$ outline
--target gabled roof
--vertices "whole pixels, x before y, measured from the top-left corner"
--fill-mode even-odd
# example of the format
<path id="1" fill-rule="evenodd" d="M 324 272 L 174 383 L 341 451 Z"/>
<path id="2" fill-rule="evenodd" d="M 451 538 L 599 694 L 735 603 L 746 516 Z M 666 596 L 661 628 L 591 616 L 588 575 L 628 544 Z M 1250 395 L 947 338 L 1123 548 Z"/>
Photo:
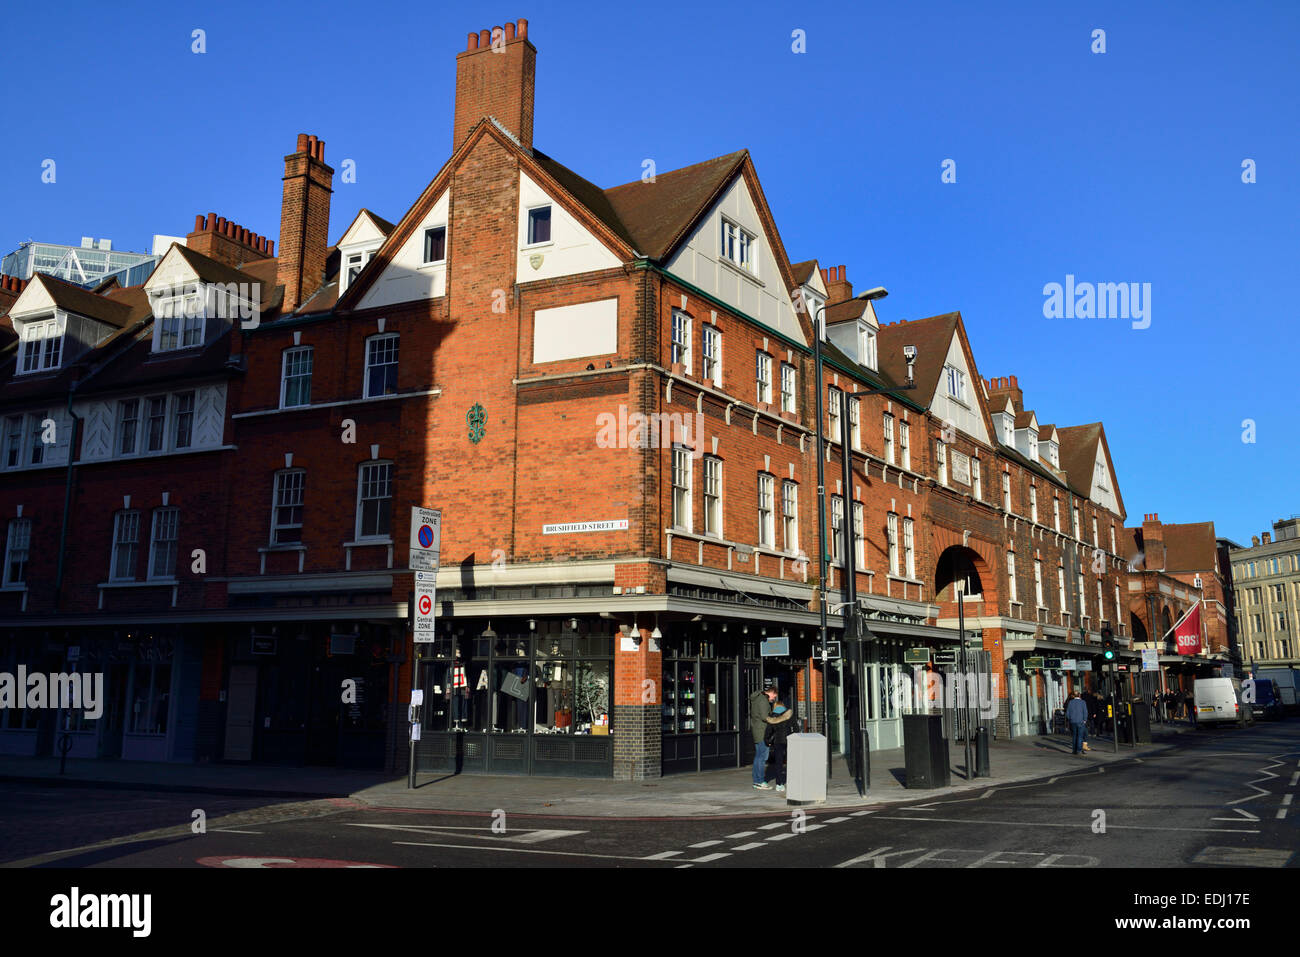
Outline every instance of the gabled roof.
<path id="1" fill-rule="evenodd" d="M 879 326 L 878 354 L 881 366 L 895 382 L 906 382 L 906 362 L 902 354 L 903 345 L 915 345 L 918 351 L 914 369 L 914 375 L 919 403 L 927 407 L 939 384 L 952 339 L 958 327 L 959 314 L 955 312 L 917 320 L 904 320 Z"/>
<path id="2" fill-rule="evenodd" d="M 867 311 L 868 307 L 867 301 L 858 299 L 851 299 L 826 306 L 825 313 L 827 326 L 843 322 L 856 321 L 862 318 Z"/>
<path id="3" fill-rule="evenodd" d="M 544 171 L 611 231 L 628 245 L 639 251 L 644 251 L 630 232 L 604 191 L 586 179 L 541 151 L 534 149 L 531 157 Z M 639 183 L 630 185 L 651 186 Z"/>
<path id="4" fill-rule="evenodd" d="M 1090 497 L 1098 445 L 1102 448 L 1111 473 L 1110 478 L 1121 519 L 1126 513 L 1117 478 L 1114 473 L 1114 463 L 1105 438 L 1103 423 L 1098 422 L 1079 426 L 1058 428 L 1057 433 L 1060 438 L 1060 461 L 1071 490 L 1086 498 Z"/>
<path id="5" fill-rule="evenodd" d="M 632 244 L 640 253 L 654 260 L 664 260 L 705 212 L 749 155 L 746 149 L 675 170 L 656 174 L 654 182 L 637 181 L 602 191 L 603 195 L 631 238 Z"/>
<path id="6" fill-rule="evenodd" d="M 1059 445 L 1059 440 L 1057 437 L 1057 428 L 1052 424 L 1040 424 L 1038 427 L 1040 442 L 1046 443 L 1056 441 Z"/>
<path id="7" fill-rule="evenodd" d="M 123 328 L 130 320 L 131 310 L 129 305 L 108 296 L 100 296 L 81 287 L 41 273 L 36 273 L 24 293 L 37 284 L 41 285 L 51 299 L 60 309 L 99 321 L 119 329 Z"/>
<path id="8" fill-rule="evenodd" d="M 1014 424 L 1014 428 L 1018 430 L 1032 427 L 1038 431 L 1035 414 L 1032 410 L 1027 410 L 1016 413 Z"/>
<path id="9" fill-rule="evenodd" d="M 175 250 L 194 271 L 200 280 L 206 283 L 243 283 L 249 281 L 250 276 L 247 272 L 217 261 L 186 247 L 174 243 L 171 248 Z"/>
<path id="10" fill-rule="evenodd" d="M 817 268 L 817 260 L 809 260 L 791 265 L 791 269 L 795 283 L 801 285 L 807 283 Z"/>
<path id="11" fill-rule="evenodd" d="M 365 216 L 385 238 L 395 229 L 394 224 L 379 216 L 367 208 L 362 207 L 340 236 L 339 245 L 361 219 Z"/>

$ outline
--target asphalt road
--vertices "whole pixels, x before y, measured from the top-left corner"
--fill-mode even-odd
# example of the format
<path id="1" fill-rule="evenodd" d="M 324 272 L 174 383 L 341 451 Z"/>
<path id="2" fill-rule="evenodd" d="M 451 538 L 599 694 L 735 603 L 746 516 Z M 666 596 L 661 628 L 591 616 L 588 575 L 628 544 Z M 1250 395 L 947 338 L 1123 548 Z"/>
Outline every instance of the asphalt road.
<path id="1" fill-rule="evenodd" d="M 796 866 L 834 868 L 953 868 L 1300 867 L 1300 835 L 1291 801 L 1300 780 L 1300 720 L 1183 735 L 1174 749 L 1101 767 L 1081 756 L 1079 771 L 1040 782 L 1001 786 L 931 801 L 920 791 L 913 802 L 837 813 L 820 809 L 733 819 L 597 819 L 370 809 L 343 800 L 267 804 L 255 799 L 0 784 L 0 847 L 7 866 L 108 867 L 579 867 L 682 868 Z M 204 810 L 207 830 L 194 834 L 193 810 Z"/>

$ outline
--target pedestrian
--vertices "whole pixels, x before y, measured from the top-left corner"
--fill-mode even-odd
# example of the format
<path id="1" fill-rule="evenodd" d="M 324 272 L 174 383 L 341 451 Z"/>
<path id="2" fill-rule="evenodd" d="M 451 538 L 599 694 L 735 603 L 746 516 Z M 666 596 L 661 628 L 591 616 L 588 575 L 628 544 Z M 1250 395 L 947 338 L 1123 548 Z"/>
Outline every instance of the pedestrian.
<path id="1" fill-rule="evenodd" d="M 1085 701 L 1088 717 L 1088 729 L 1090 733 L 1095 735 L 1100 733 L 1100 724 L 1101 704 L 1098 695 L 1093 691 L 1089 691 Z"/>
<path id="2" fill-rule="evenodd" d="M 762 690 L 756 690 L 749 696 L 749 721 L 751 732 L 755 745 L 755 755 L 752 773 L 753 788 L 760 790 L 772 790 L 772 785 L 768 783 L 766 766 L 769 756 L 769 745 L 766 739 L 766 730 L 773 722 L 773 705 L 777 699 L 777 689 L 770 685 Z M 787 712 L 784 721 L 790 720 Z"/>
<path id="3" fill-rule="evenodd" d="M 772 761 L 776 783 L 775 791 L 780 792 L 786 791 L 787 755 L 787 740 L 789 735 L 797 730 L 797 724 L 790 719 L 793 713 L 778 702 L 773 708 L 772 715 L 765 731 L 765 740 L 771 750 Z"/>
<path id="4" fill-rule="evenodd" d="M 1072 754 L 1090 751 L 1086 739 L 1087 707 L 1076 691 L 1071 696 L 1066 709 L 1066 716 L 1072 732 Z"/>

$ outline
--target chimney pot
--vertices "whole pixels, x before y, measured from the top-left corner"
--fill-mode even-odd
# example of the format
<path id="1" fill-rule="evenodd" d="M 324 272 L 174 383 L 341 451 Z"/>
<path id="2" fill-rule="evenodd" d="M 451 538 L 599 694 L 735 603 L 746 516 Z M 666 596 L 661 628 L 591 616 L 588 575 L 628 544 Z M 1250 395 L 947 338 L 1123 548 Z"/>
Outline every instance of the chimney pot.
<path id="1" fill-rule="evenodd" d="M 490 47 L 491 39 L 491 31 L 487 29 L 481 30 L 479 35 L 480 43 L 480 48 L 486 47 Z"/>
<path id="2" fill-rule="evenodd" d="M 202 214 L 196 214 L 194 231 L 199 232 L 203 230 L 204 218 Z"/>
<path id="3" fill-rule="evenodd" d="M 500 26 L 494 26 L 491 30 L 491 36 L 493 40 L 499 42 L 504 39 L 504 29 Z"/>
<path id="4" fill-rule="evenodd" d="M 468 34 L 467 45 L 467 52 L 471 52 L 479 48 L 479 38 L 477 32 L 471 32 Z"/>
<path id="5" fill-rule="evenodd" d="M 309 141 L 308 134 L 300 133 L 297 138 L 297 147 L 296 152 L 300 153 L 308 151 L 308 145 Z"/>
<path id="6" fill-rule="evenodd" d="M 267 240 L 267 252 L 269 257 L 274 258 L 275 256 L 275 241 Z"/>
<path id="7" fill-rule="evenodd" d="M 516 35 L 516 28 L 514 23 L 508 22 L 505 25 L 505 37 L 507 42 L 514 39 Z"/>
<path id="8" fill-rule="evenodd" d="M 518 20 L 518 27 L 517 34 L 519 38 L 527 38 L 528 23 L 527 19 L 521 19 Z"/>
<path id="9" fill-rule="evenodd" d="M 216 220 L 215 213 L 209 212 L 206 217 L 203 231 L 209 232 L 215 230 Z"/>
<path id="10" fill-rule="evenodd" d="M 325 141 L 321 140 L 318 140 L 317 149 L 317 160 L 324 163 L 324 151 Z"/>

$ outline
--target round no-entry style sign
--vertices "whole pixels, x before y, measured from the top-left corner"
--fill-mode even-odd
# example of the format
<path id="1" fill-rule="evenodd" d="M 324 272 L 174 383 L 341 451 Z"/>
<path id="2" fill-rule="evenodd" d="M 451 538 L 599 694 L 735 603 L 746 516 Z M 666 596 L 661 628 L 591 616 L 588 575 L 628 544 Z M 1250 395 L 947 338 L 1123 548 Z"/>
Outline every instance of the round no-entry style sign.
<path id="1" fill-rule="evenodd" d="M 429 615 L 432 610 L 432 598 L 428 595 L 420 595 L 418 605 L 420 614 L 425 615 Z"/>
<path id="2" fill-rule="evenodd" d="M 431 548 L 434 538 L 432 529 L 429 525 L 425 524 L 419 528 L 418 535 L 418 541 L 423 548 Z"/>

